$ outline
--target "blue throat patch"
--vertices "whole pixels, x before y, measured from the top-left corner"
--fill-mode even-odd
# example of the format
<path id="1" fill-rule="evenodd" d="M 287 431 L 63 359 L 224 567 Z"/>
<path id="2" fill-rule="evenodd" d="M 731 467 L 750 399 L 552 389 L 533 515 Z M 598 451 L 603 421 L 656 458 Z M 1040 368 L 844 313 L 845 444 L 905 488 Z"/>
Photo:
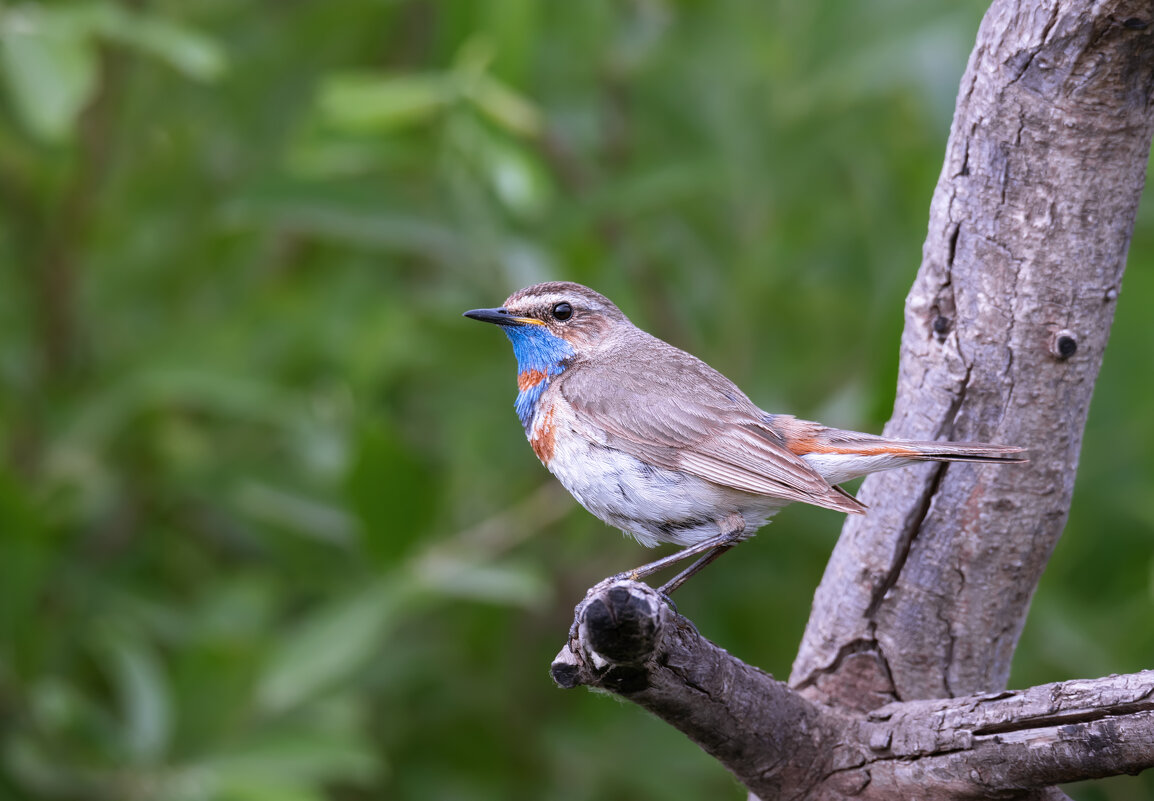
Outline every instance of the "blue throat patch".
<path id="1" fill-rule="evenodd" d="M 554 335 L 542 326 L 536 325 L 503 326 L 502 329 L 512 343 L 520 375 L 538 373 L 543 376 L 541 380 L 521 390 L 516 399 L 515 408 L 525 430 L 529 431 L 537 404 L 542 394 L 549 384 L 552 376 L 558 375 L 566 369 L 569 360 L 575 355 L 575 351 L 567 341 Z"/>

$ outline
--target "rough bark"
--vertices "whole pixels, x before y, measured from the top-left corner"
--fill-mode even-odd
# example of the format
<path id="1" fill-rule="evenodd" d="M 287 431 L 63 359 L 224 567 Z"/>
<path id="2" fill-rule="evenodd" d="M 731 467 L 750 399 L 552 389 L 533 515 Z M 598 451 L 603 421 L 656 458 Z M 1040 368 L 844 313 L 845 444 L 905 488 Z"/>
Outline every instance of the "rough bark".
<path id="1" fill-rule="evenodd" d="M 1011 468 L 936 464 L 868 477 L 860 493 L 871 513 L 848 520 L 821 583 L 788 686 L 742 663 L 698 637 L 691 624 L 635 584 L 596 587 L 580 607 L 572 639 L 553 667 L 559 684 L 604 686 L 648 708 L 688 734 L 763 798 L 1062 798 L 1049 784 L 1145 769 L 1154 763 L 1154 673 L 1003 692 L 1031 596 L 1066 521 L 1089 401 L 1110 330 L 1154 129 L 1154 8 L 1147 1 L 997 0 L 986 15 L 961 86 L 943 170 L 932 201 L 923 262 L 907 301 L 897 398 L 887 435 L 923 439 L 979 440 L 1026 446 L 1031 462 Z"/>

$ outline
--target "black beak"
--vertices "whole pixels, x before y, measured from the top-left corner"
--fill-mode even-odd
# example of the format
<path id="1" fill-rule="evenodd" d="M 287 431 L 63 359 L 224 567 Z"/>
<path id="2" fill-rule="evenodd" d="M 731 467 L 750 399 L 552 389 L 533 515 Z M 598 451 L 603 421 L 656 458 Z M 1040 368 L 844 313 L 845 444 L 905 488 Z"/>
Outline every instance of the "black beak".
<path id="1" fill-rule="evenodd" d="M 464 312 L 463 316 L 480 321 L 506 326 L 517 326 L 525 324 L 511 315 L 505 308 L 494 308 L 492 309 L 476 309 Z"/>

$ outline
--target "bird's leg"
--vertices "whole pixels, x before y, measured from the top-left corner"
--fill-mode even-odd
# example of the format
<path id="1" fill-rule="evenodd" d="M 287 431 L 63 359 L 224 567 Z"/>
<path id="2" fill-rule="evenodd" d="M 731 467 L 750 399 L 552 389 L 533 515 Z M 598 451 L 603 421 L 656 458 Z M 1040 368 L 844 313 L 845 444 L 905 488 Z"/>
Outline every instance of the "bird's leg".
<path id="1" fill-rule="evenodd" d="M 718 545 L 695 561 L 688 567 L 679 573 L 657 590 L 659 594 L 669 596 L 690 578 L 737 544 L 737 541 L 731 541 L 726 543 Z"/>
<path id="2" fill-rule="evenodd" d="M 721 542 L 717 544 L 702 556 L 658 589 L 659 593 L 666 596 L 670 595 L 692 577 L 733 547 L 740 541 L 745 528 L 744 517 L 734 512 L 722 520 L 719 525 L 719 533 L 715 539 L 721 538 Z"/>
<path id="3" fill-rule="evenodd" d="M 731 513 L 720 521 L 718 534 L 675 553 L 621 574 L 620 578 L 638 579 L 646 577 L 700 554 L 704 555 L 660 588 L 659 592 L 668 595 L 678 588 L 694 575 L 740 541 L 745 528 L 744 517 L 738 513 Z"/>

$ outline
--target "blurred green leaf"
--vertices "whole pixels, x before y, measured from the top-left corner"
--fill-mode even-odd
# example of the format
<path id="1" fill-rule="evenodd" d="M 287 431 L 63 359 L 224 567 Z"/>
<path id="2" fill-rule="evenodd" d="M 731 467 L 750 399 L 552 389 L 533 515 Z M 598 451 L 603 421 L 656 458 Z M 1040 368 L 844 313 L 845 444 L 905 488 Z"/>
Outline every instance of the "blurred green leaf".
<path id="1" fill-rule="evenodd" d="M 112 40 L 119 41 L 168 64 L 188 77 L 203 81 L 217 80 L 225 71 L 227 63 L 224 51 L 215 40 L 193 29 L 157 16 L 127 12 L 120 6 L 109 6 L 110 13 L 103 17 L 102 34 Z"/>
<path id="2" fill-rule="evenodd" d="M 491 603 L 499 603 L 534 608 L 548 601 L 551 595 L 549 584 L 540 571 L 528 564 L 487 564 L 478 560 L 458 559 L 441 553 L 419 560 L 419 577 L 429 589 L 443 595 Z"/>
<path id="3" fill-rule="evenodd" d="M 77 118 L 96 90 L 98 63 L 95 46 L 85 25 L 88 15 L 66 8 L 48 12 L 36 5 L 25 5 L 5 12 L 0 18 L 0 63 L 13 105 L 29 132 L 46 143 L 59 145 L 73 134 Z"/>
<path id="4" fill-rule="evenodd" d="M 488 172 L 494 194 L 512 212 L 520 218 L 533 219 L 539 218 L 546 213 L 551 194 L 547 180 L 536 162 L 528 153 L 520 148 L 498 140 L 494 137 L 487 137 L 480 156 Z"/>
<path id="5" fill-rule="evenodd" d="M 83 714 L 84 702 L 73 687 L 55 677 L 40 677 L 30 688 L 28 695 L 28 712 L 35 728 L 49 734 L 56 734 L 70 729 Z"/>
<path id="6" fill-rule="evenodd" d="M 109 680 L 116 689 L 120 707 L 121 741 L 125 754 L 132 763 L 140 765 L 157 764 L 166 754 L 173 730 L 173 713 L 167 679 L 161 662 L 144 641 L 125 628 L 109 624 L 98 627 L 93 633 L 93 649 L 103 661 Z"/>
<path id="7" fill-rule="evenodd" d="M 255 483 L 247 483 L 239 486 L 236 498 L 237 506 L 253 519 L 269 524 L 277 525 L 324 542 L 345 546 L 351 545 L 354 539 L 355 528 L 352 520 L 344 509 L 277 488 Z"/>
<path id="8" fill-rule="evenodd" d="M 268 714 L 281 713 L 327 691 L 365 666 L 382 652 L 401 609 L 417 600 L 410 584 L 393 579 L 379 581 L 352 591 L 316 608 L 291 628 L 270 658 L 255 695 L 259 707 Z"/>
<path id="9" fill-rule="evenodd" d="M 471 88 L 471 96 L 476 105 L 494 121 L 511 133 L 527 137 L 535 137 L 541 134 L 543 127 L 542 114 L 531 102 L 495 78 L 486 75 L 480 78 Z"/>
<path id="10" fill-rule="evenodd" d="M 96 91 L 100 66 L 96 51 L 99 38 L 119 42 L 166 62 L 189 77 L 201 80 L 215 79 L 225 70 L 224 52 L 212 39 L 191 29 L 156 16 L 132 12 L 119 5 L 102 1 L 56 6 L 29 2 L 0 14 L 0 69 L 15 107 L 29 132 L 46 143 L 58 145 L 68 140 L 75 131 L 77 119 Z"/>
<path id="11" fill-rule="evenodd" d="M 443 108 L 453 96 L 452 88 L 441 75 L 423 75 L 382 76 L 374 73 L 350 74 L 331 76 L 321 85 L 318 104 L 322 120 L 334 129 L 356 132 L 384 133 L 399 127 L 426 122 Z"/>

